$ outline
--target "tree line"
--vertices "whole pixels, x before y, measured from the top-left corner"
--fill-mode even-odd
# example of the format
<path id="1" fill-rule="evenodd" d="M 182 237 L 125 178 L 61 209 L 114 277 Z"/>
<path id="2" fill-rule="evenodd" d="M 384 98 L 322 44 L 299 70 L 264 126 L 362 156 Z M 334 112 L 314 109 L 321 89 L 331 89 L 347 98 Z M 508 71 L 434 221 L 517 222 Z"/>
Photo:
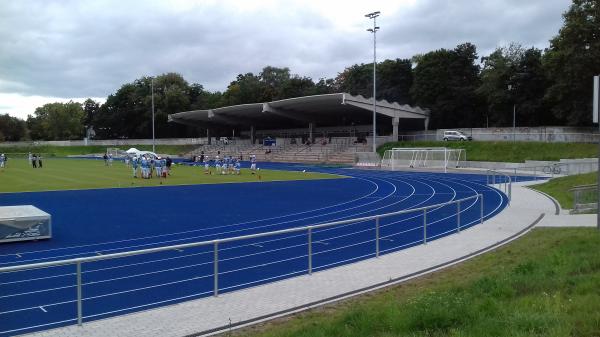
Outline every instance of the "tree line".
<path id="1" fill-rule="evenodd" d="M 487 56 L 479 57 L 475 45 L 468 43 L 461 44 L 452 49 L 440 49 L 417 55 L 409 59 L 389 59 L 377 63 L 377 99 L 419 106 L 431 110 L 430 128 L 436 128 L 512 126 L 514 108 L 518 126 L 560 125 L 591 126 L 592 92 L 592 76 L 600 73 L 600 0 L 574 0 L 563 16 L 563 26 L 545 50 L 522 46 L 516 43 L 500 47 Z M 275 100 L 310 95 L 344 92 L 371 98 L 373 64 L 354 64 L 346 68 L 334 78 L 322 78 L 316 81 L 311 78 L 291 73 L 288 67 L 265 66 L 259 74 L 249 73 L 239 74 L 222 93 L 208 91 L 200 84 L 187 82 L 179 73 L 168 73 L 152 78 L 146 76 L 123 85 L 102 104 L 89 99 L 84 102 L 52 103 L 39 107 L 25 121 L 6 115 L 0 115 L 0 140 L 41 139 L 49 140 L 68 139 L 81 139 L 92 126 L 97 138 L 147 138 L 151 136 L 151 80 L 154 84 L 155 120 L 156 137 L 160 138 L 198 136 L 197 128 L 167 122 L 167 115 L 177 112 Z"/>

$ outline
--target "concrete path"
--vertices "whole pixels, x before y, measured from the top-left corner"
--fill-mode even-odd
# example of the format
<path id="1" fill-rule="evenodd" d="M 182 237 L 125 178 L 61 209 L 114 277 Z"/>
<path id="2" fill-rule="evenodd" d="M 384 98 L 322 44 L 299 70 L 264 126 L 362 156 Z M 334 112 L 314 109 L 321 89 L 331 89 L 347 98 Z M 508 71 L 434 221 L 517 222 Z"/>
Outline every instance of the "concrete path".
<path id="1" fill-rule="evenodd" d="M 30 336 L 173 336 L 206 335 L 263 321 L 401 282 L 460 262 L 493 249 L 522 235 L 538 223 L 556 224 L 570 222 L 566 219 L 550 217 L 551 221 L 546 222 L 547 218 L 556 212 L 552 200 L 518 183 L 513 186 L 513 199 L 508 207 L 495 217 L 484 223 L 450 236 L 419 246 L 372 259 L 319 272 L 238 291 L 149 310 L 91 322 L 85 322 L 82 327 L 70 326 L 32 334 Z"/>
<path id="2" fill-rule="evenodd" d="M 535 226 L 540 227 L 597 227 L 597 214 L 569 214 L 570 210 L 562 208 L 559 203 L 550 196 L 544 195 L 548 198 L 552 200 L 555 206 L 555 212 L 551 214 L 547 214 L 542 221 L 541 221 Z"/>

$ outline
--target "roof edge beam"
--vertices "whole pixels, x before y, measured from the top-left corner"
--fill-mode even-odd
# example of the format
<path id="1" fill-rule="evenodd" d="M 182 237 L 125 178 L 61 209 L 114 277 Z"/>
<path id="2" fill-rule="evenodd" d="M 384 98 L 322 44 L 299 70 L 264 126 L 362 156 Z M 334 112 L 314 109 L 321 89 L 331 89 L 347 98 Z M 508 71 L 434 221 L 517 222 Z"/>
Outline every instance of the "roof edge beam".
<path id="1" fill-rule="evenodd" d="M 270 113 L 286 118 L 302 122 L 311 122 L 311 119 L 305 117 L 299 116 L 301 115 L 291 113 L 282 109 L 276 108 L 272 106 L 268 103 L 263 103 L 263 107 L 262 112 L 265 113 Z"/>

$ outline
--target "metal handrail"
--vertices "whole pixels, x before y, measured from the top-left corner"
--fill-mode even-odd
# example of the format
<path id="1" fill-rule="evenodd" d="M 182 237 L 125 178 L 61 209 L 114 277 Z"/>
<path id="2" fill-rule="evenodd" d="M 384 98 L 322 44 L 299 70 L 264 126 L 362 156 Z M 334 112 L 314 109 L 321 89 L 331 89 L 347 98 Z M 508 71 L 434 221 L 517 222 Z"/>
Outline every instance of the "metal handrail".
<path id="1" fill-rule="evenodd" d="M 213 246 L 214 282 L 214 296 L 218 296 L 219 292 L 218 259 L 219 244 L 284 234 L 307 231 L 308 235 L 308 275 L 312 274 L 312 232 L 316 229 L 374 220 L 376 228 L 376 246 L 375 257 L 379 257 L 380 253 L 379 244 L 379 227 L 380 219 L 401 214 L 423 212 L 423 244 L 427 244 L 427 210 L 453 204 L 457 204 L 457 232 L 461 232 L 460 219 L 460 203 L 472 199 L 480 200 L 480 223 L 483 223 L 484 216 L 483 201 L 483 194 L 477 194 L 468 197 L 443 203 L 376 215 L 306 226 L 226 238 L 159 247 L 93 256 L 13 266 L 0 268 L 0 273 L 4 273 L 69 265 L 76 265 L 77 297 L 77 324 L 81 326 L 83 317 L 82 310 L 82 264 L 86 263 L 132 256 L 204 246 Z"/>
<path id="2" fill-rule="evenodd" d="M 498 182 L 500 188 L 503 186 L 504 192 L 508 196 L 509 204 L 510 204 L 512 193 L 512 177 L 509 175 L 505 173 L 496 170 L 488 169 L 486 175 L 486 184 L 490 184 L 495 185 L 496 183 L 496 176 L 503 176 L 508 178 L 501 182 Z"/>
<path id="3" fill-rule="evenodd" d="M 562 163 L 558 162 L 560 163 L 551 163 L 543 165 L 521 166 L 520 166 L 513 168 L 513 169 L 516 175 L 517 170 L 529 170 L 529 171 L 533 170 L 533 174 L 537 179 L 538 173 L 539 170 L 541 176 L 541 174 L 550 174 L 553 179 L 555 174 L 560 174 L 560 171 L 559 173 L 555 173 L 555 167 L 564 167 L 568 168 L 569 167 L 569 163 Z M 543 171 L 547 168 L 551 168 L 551 172 L 545 172 Z"/>
<path id="4" fill-rule="evenodd" d="M 575 191 L 582 190 L 595 189 L 597 188 L 597 184 L 590 184 L 588 185 L 583 185 L 573 186 L 573 187 L 568 190 L 570 191 Z"/>

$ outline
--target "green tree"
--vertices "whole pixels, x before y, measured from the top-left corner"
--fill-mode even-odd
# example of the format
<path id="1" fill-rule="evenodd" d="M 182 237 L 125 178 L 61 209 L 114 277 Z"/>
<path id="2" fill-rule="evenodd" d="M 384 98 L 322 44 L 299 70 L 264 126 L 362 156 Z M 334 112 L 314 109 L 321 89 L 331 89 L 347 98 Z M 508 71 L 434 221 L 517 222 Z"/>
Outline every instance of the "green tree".
<path id="1" fill-rule="evenodd" d="M 18 141 L 23 140 L 26 136 L 26 123 L 25 121 L 7 114 L 0 114 L 0 141 Z"/>
<path id="2" fill-rule="evenodd" d="M 533 126 L 543 124 L 552 124 L 553 119 L 547 108 L 543 104 L 543 98 L 547 86 L 547 82 L 541 61 L 542 57 L 541 51 L 535 48 L 525 49 L 518 44 L 513 43 L 506 47 L 498 48 L 488 56 L 482 58 L 483 68 L 481 72 L 481 84 L 476 92 L 486 100 L 487 106 L 486 116 L 491 126 L 507 126 L 512 125 L 513 113 L 513 105 L 516 105 L 517 117 L 517 126 Z M 511 91 L 507 88 L 511 85 Z"/>
<path id="3" fill-rule="evenodd" d="M 239 74 L 235 81 L 231 82 L 227 89 L 223 94 L 221 105 L 223 106 L 263 102 L 265 90 L 263 81 L 261 83 L 260 77 L 255 75 L 252 73 L 247 73 L 245 74 Z"/>
<path id="4" fill-rule="evenodd" d="M 84 122 L 83 122 L 86 127 L 92 126 L 93 120 L 94 120 L 94 116 L 98 113 L 100 106 L 100 104 L 90 98 L 89 98 L 83 103 L 83 107 L 85 114 Z"/>
<path id="5" fill-rule="evenodd" d="M 30 130 L 31 138 L 35 140 L 70 140 L 83 138 L 84 132 L 84 124 L 85 114 L 82 104 L 71 101 L 67 103 L 50 103 L 35 109 L 34 116 L 28 115 L 27 124 Z"/>
<path id="6" fill-rule="evenodd" d="M 377 64 L 377 99 L 384 99 L 393 102 L 397 102 L 401 104 L 411 104 L 410 89 L 413 81 L 412 66 L 412 62 L 407 59 L 397 59 L 393 60 L 386 60 Z M 372 97 L 373 87 L 373 68 L 371 63 L 350 66 L 337 76 L 336 81 L 337 88 L 343 92 L 347 92 L 354 95 L 361 95 L 365 97 Z"/>
<path id="7" fill-rule="evenodd" d="M 411 95 L 416 105 L 431 109 L 430 127 L 435 128 L 466 127 L 481 126 L 483 121 L 481 112 L 483 108 L 482 100 L 475 90 L 479 87 L 479 67 L 475 62 L 477 58 L 476 47 L 469 43 L 465 43 L 452 50 L 442 49 L 430 52 L 419 56 L 417 65 L 414 71 L 414 81 L 411 90 Z"/>
<path id="8" fill-rule="evenodd" d="M 545 100 L 549 105 L 555 117 L 560 121 L 569 125 L 591 125 L 592 95 L 592 76 L 600 73 L 600 0 L 573 0 L 569 10 L 563 14 L 564 23 L 558 34 L 550 42 L 550 46 L 544 56 L 544 67 L 552 86 L 546 91 Z"/>
<path id="9" fill-rule="evenodd" d="M 94 119 L 93 124 L 98 138 L 152 138 L 152 81 L 154 82 L 155 134 L 156 138 L 176 137 L 187 133 L 190 128 L 180 124 L 168 123 L 168 114 L 190 110 L 193 104 L 202 105 L 203 90 L 201 85 L 189 85 L 180 74 L 173 73 L 168 73 L 157 76 L 154 80 L 150 77 L 143 77 L 131 83 L 124 84 L 115 94 L 109 95 L 106 102 L 100 108 Z"/>

